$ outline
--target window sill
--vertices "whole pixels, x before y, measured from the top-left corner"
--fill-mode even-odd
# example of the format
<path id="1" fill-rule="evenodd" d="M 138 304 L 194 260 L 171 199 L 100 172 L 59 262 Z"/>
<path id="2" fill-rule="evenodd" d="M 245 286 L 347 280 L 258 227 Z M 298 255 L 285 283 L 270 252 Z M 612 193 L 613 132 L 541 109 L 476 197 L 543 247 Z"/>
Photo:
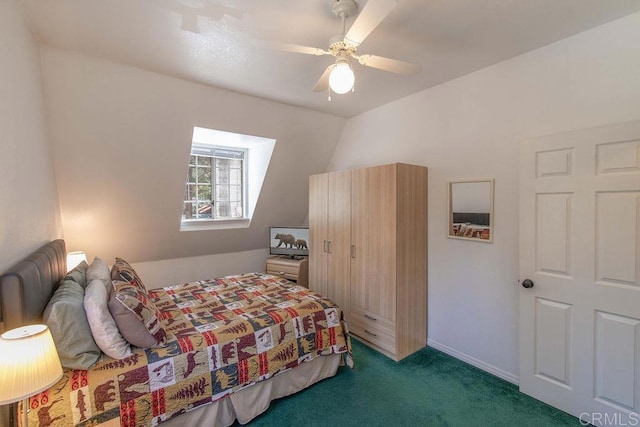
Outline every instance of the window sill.
<path id="1" fill-rule="evenodd" d="M 244 219 L 216 220 L 202 220 L 182 221 L 180 225 L 180 232 L 198 231 L 213 230 L 230 229 L 249 228 L 251 220 L 247 218 Z"/>

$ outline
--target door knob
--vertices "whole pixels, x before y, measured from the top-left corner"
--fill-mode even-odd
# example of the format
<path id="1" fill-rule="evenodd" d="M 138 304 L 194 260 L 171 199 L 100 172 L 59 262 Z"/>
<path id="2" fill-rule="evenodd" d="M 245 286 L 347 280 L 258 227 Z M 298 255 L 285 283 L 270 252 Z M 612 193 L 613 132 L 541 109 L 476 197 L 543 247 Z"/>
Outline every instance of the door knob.
<path id="1" fill-rule="evenodd" d="M 533 281 L 529 279 L 526 279 L 522 281 L 522 285 L 523 287 L 528 289 L 533 287 L 534 286 L 534 282 Z"/>

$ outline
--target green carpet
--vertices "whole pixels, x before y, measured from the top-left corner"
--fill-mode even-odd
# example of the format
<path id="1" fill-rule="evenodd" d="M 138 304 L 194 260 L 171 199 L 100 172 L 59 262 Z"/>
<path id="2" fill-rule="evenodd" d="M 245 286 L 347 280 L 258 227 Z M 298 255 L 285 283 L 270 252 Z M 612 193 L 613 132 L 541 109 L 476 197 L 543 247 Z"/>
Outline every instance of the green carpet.
<path id="1" fill-rule="evenodd" d="M 336 376 L 322 381 L 294 395 L 272 402 L 269 410 L 251 422 L 250 426 L 315 426 L 464 426 L 477 425 L 500 426 L 580 426 L 578 419 L 521 393 L 516 386 L 432 348 L 425 348 L 397 363 L 352 338 L 355 366 L 353 370 L 341 366 Z"/>

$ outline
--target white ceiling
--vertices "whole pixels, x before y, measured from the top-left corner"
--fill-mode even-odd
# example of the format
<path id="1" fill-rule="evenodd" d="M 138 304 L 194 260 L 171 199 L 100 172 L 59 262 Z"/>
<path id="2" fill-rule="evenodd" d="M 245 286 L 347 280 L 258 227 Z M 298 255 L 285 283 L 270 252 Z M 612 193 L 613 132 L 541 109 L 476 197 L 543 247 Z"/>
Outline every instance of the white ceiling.
<path id="1" fill-rule="evenodd" d="M 415 76 L 398 75 L 356 65 L 356 92 L 332 97 L 329 103 L 326 93 L 313 93 L 311 89 L 326 67 L 332 63 L 332 57 L 303 55 L 267 49 L 259 43 L 263 40 L 285 42 L 327 48 L 329 38 L 341 32 L 341 23 L 330 11 L 329 0 L 22 0 L 28 24 L 39 42 L 210 85 L 346 117 L 350 117 L 427 88 L 635 12 L 640 11 L 640 0 L 398 0 L 398 5 L 391 13 L 358 48 L 358 54 L 369 53 L 421 64 L 423 70 Z M 360 11 L 368 0 L 356 0 Z"/>

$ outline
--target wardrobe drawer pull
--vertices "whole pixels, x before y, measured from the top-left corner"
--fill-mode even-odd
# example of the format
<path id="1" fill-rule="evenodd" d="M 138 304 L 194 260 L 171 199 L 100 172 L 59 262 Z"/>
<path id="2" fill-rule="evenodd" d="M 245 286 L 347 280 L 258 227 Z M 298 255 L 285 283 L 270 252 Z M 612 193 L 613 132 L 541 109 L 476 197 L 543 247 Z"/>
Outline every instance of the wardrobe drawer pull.
<path id="1" fill-rule="evenodd" d="M 374 317 L 367 314 L 364 314 L 364 317 L 371 320 L 376 321 L 377 321 L 377 318 Z"/>
<path id="2" fill-rule="evenodd" d="M 367 329 L 363 330 L 366 331 L 364 332 L 372 336 L 377 337 L 377 334 L 374 333 L 369 331 Z"/>

